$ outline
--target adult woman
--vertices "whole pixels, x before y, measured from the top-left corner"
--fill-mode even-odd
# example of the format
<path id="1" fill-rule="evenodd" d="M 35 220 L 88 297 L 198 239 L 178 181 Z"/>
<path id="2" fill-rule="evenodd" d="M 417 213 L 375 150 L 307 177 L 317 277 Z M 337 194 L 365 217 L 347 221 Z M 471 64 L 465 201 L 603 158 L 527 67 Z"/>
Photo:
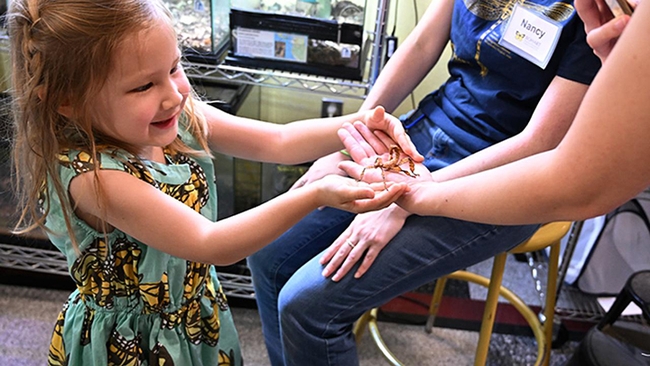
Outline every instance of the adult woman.
<path id="1" fill-rule="evenodd" d="M 377 103 L 392 109 L 410 92 L 438 60 L 447 42 L 452 41 L 454 53 L 449 63 L 450 78 L 441 88 L 424 98 L 415 112 L 405 120 L 409 135 L 425 158 L 424 165 L 435 173 L 422 175 L 441 181 L 477 172 L 555 147 L 568 128 L 593 76 L 600 64 L 586 43 L 583 25 L 575 12 L 571 1 L 533 1 L 520 6 L 503 2 L 437 0 L 432 2 L 420 23 L 389 61 L 364 104 L 367 108 Z M 355 344 L 351 332 L 353 322 L 366 310 L 454 270 L 468 266 L 516 245 L 530 236 L 538 226 L 504 226 L 484 225 L 445 218 L 416 216 L 396 206 L 378 212 L 355 216 L 329 209 L 313 212 L 269 246 L 249 258 L 267 346 L 273 364 L 312 364 L 353 365 L 357 363 Z M 532 61 L 501 41 L 502 37 L 522 24 L 507 20 L 522 15 L 542 18 L 539 26 L 561 35 L 555 48 L 550 41 L 544 49 L 550 60 L 548 65 Z M 309 179 L 328 165 L 320 160 L 310 171 Z M 331 156 L 327 163 L 342 158 L 342 154 Z M 350 153 L 356 154 L 354 146 L 348 146 Z M 323 257 L 317 254 L 330 247 Z M 354 275 L 346 275 L 352 268 Z"/>
<path id="2" fill-rule="evenodd" d="M 631 18 L 625 16 L 614 19 L 601 0 L 577 0 L 576 4 L 590 34 L 589 42 L 604 63 L 583 101 L 571 127 L 562 141 L 556 148 L 497 168 L 447 182 L 413 185 L 413 191 L 400 204 L 409 211 L 425 215 L 442 215 L 475 221 L 505 224 L 513 224 L 584 219 L 608 212 L 650 185 L 650 170 L 647 165 L 650 154 L 650 122 L 650 105 L 644 101 L 650 94 L 650 73 L 645 62 L 650 56 L 650 47 L 639 45 L 639 41 L 650 35 L 650 5 L 640 4 Z"/>

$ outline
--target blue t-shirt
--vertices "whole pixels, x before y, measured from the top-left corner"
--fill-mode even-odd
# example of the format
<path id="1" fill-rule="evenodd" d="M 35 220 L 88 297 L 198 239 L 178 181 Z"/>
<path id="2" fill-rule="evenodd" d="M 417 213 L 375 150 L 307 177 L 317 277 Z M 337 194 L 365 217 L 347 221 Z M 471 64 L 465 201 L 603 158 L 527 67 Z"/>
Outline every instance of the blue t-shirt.
<path id="1" fill-rule="evenodd" d="M 456 0 L 452 17 L 451 38 L 453 54 L 448 64 L 449 78 L 438 90 L 431 93 L 420 102 L 420 109 L 439 127 L 460 145 L 472 153 L 515 135 L 524 129 L 545 90 L 556 75 L 579 83 L 589 84 L 600 67 L 600 62 L 586 42 L 584 26 L 576 12 L 572 1 L 541 0 L 525 1 L 520 5 L 536 11 L 557 22 L 562 26 L 560 39 L 548 65 L 543 69 L 500 45 L 499 41 L 516 2 L 473 0 Z"/>

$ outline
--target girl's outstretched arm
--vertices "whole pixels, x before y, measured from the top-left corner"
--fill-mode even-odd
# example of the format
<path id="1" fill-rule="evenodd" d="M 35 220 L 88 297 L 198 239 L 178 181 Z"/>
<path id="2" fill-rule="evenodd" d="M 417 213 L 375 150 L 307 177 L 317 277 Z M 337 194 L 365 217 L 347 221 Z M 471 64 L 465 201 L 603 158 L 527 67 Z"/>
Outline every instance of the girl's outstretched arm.
<path id="1" fill-rule="evenodd" d="M 321 206 L 330 206 L 354 212 L 362 212 L 386 207 L 406 191 L 407 186 L 403 184 L 390 185 L 386 191 L 383 184 L 370 185 L 338 176 L 328 176 L 304 188 L 283 194 L 257 207 L 217 222 L 212 222 L 177 200 L 161 192 L 150 185 L 122 171 L 103 170 L 98 173 L 102 190 L 106 197 L 105 207 L 101 208 L 97 204 L 94 187 L 95 177 L 93 173 L 85 173 L 73 178 L 70 187 L 70 194 L 76 204 L 74 213 L 92 227 L 101 228 L 98 218 L 105 217 L 109 228 L 116 228 L 151 246 L 176 256 L 190 260 L 225 265 L 239 261 L 266 245 L 292 226 L 308 213 Z"/>
<path id="2" fill-rule="evenodd" d="M 412 144 L 399 119 L 385 112 L 382 107 L 338 117 L 306 120 L 298 121 L 286 124 L 276 124 L 234 116 L 202 103 L 197 103 L 197 108 L 200 108 L 207 118 L 209 139 L 211 146 L 215 151 L 249 160 L 287 164 L 294 164 L 312 161 L 327 154 L 340 150 L 344 147 L 337 135 L 337 130 L 346 122 L 362 121 L 371 129 L 384 131 L 402 147 L 403 151 L 419 162 L 423 159 Z"/>

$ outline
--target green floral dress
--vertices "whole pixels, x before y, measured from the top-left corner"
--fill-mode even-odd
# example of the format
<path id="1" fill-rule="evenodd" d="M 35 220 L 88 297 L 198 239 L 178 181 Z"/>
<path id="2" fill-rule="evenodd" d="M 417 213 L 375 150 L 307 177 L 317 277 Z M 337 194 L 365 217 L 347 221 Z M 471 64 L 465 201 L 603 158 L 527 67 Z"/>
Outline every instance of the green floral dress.
<path id="1" fill-rule="evenodd" d="M 66 232 L 62 212 L 56 196 L 51 196 L 51 208 L 46 224 L 56 234 L 50 234 L 50 241 L 67 256 L 70 273 L 77 287 L 65 304 L 56 322 L 50 347 L 48 361 L 50 365 L 242 365 L 238 337 L 227 302 L 212 265 L 187 261 L 149 247 L 121 231 L 114 230 L 106 236 L 90 227 L 75 216 L 71 220 L 82 254 L 77 255 Z M 165 151 L 167 164 L 139 161 L 123 150 L 114 149 L 102 152 L 95 161 L 88 154 L 77 151 L 66 151 L 60 155 L 60 175 L 66 189 L 74 176 L 93 169 L 94 164 L 100 164 L 101 169 L 120 170 L 137 177 L 189 206 L 213 221 L 217 218 L 216 188 L 212 161 L 208 158 L 192 158 L 169 150 Z M 187 132 L 181 136 L 191 147 L 195 144 L 194 139 Z"/>

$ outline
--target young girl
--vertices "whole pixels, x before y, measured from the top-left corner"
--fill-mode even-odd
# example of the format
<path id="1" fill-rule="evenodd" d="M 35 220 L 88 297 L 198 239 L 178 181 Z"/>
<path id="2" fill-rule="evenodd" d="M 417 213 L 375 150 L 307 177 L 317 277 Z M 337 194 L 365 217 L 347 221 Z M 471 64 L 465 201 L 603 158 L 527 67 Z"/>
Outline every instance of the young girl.
<path id="1" fill-rule="evenodd" d="M 21 222 L 24 231 L 44 226 L 52 243 L 67 255 L 71 275 L 78 288 L 69 298 L 56 322 L 48 360 L 50 365 L 242 365 L 237 336 L 225 297 L 212 264 L 231 264 L 258 250 L 315 208 L 328 205 L 356 212 L 384 207 L 406 191 L 406 184 L 372 186 L 342 177 L 328 177 L 303 189 L 295 190 L 245 213 L 217 222 L 214 170 L 208 148 L 242 158 L 291 164 L 308 161 L 343 147 L 335 132 L 344 123 L 362 119 L 370 128 L 386 131 L 410 154 L 416 155 L 398 120 L 379 111 L 332 119 L 276 125 L 231 116 L 194 99 L 190 85 L 180 65 L 180 54 L 169 13 L 158 0 L 59 0 L 13 0 L 6 20 L 11 41 L 15 115 L 14 154 L 18 192 L 24 205 Z"/>

